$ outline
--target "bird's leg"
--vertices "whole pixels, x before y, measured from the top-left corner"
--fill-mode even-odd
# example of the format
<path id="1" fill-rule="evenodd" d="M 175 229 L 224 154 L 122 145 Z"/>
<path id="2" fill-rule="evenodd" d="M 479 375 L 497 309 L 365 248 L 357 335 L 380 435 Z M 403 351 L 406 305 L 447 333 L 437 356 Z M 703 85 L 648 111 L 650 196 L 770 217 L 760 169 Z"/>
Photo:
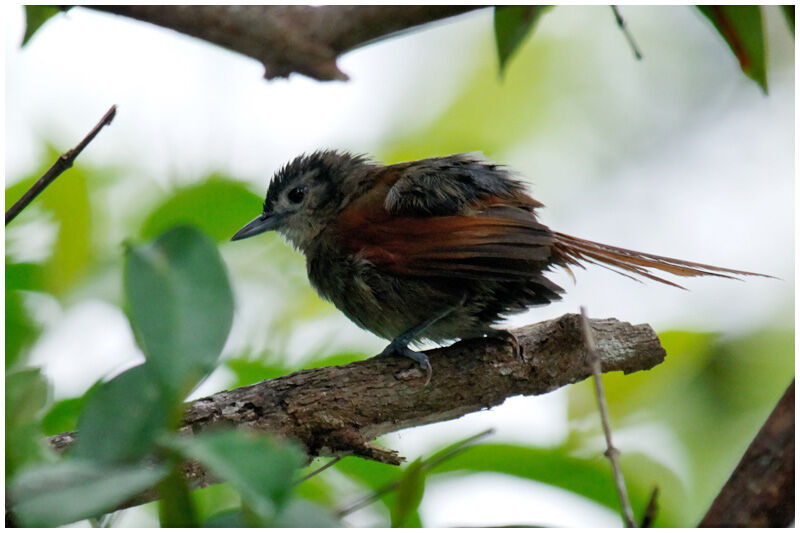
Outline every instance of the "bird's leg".
<path id="1" fill-rule="evenodd" d="M 394 354 L 402 355 L 415 361 L 426 371 L 427 377 L 425 385 L 429 384 L 432 374 L 432 369 L 428 358 L 423 352 L 415 351 L 407 346 L 411 342 L 433 324 L 450 314 L 455 308 L 455 306 L 417 325 L 402 333 L 392 340 L 390 344 L 383 350 L 379 356 Z"/>

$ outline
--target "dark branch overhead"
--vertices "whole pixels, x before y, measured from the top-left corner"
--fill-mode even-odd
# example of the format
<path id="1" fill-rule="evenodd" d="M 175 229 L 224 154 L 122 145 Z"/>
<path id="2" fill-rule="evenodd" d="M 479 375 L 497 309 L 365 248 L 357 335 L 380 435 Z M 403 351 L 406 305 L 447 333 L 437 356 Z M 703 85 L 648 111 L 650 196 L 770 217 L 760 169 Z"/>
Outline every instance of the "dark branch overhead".
<path id="1" fill-rule="evenodd" d="M 88 7 L 134 18 L 181 32 L 221 46 L 259 60 L 264 65 L 266 79 L 286 77 L 295 72 L 323 81 L 349 79 L 336 65 L 337 57 L 346 52 L 410 28 L 477 9 L 484 6 L 266 6 L 225 6 L 93 5 Z"/>

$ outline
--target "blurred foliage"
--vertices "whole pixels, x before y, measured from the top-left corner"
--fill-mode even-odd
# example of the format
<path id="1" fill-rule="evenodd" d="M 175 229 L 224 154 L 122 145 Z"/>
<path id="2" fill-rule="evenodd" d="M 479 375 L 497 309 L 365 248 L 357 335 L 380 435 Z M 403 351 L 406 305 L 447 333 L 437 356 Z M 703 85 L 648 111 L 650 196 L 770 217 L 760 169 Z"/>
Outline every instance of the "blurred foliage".
<path id="1" fill-rule="evenodd" d="M 6 368 L 13 367 L 18 360 L 22 351 L 26 346 L 30 346 L 37 337 L 40 331 L 39 325 L 30 315 L 24 304 L 24 294 L 19 291 L 9 287 L 8 276 L 7 277 L 5 300 L 5 360 Z M 6 272 L 8 273 L 8 266 Z"/>
<path id="2" fill-rule="evenodd" d="M 245 517 L 245 522 L 252 526 L 270 525 L 284 508 L 291 493 L 294 478 L 303 461 L 304 456 L 298 447 L 285 445 L 268 436 L 248 433 L 243 431 L 227 431 L 214 433 L 206 433 L 188 438 L 174 438 L 168 446 L 180 452 L 182 456 L 196 460 L 207 467 L 216 479 L 225 479 L 240 493 L 243 503 L 249 510 Z M 254 514 L 257 519 L 251 522 L 250 514 Z"/>
<path id="3" fill-rule="evenodd" d="M 781 7 L 786 21 L 793 35 L 795 30 L 795 5 L 783 5 Z"/>
<path id="4" fill-rule="evenodd" d="M 679 473 L 683 487 L 680 492 L 653 478 L 661 489 L 659 499 L 661 511 L 655 525 L 689 526 L 698 523 L 748 445 L 794 377 L 794 332 L 780 331 L 761 331 L 734 338 L 721 338 L 715 334 L 673 331 L 659 335 L 668 355 L 665 363 L 650 371 L 624 376 L 620 373 L 604 375 L 610 413 L 616 430 L 623 435 L 627 428 L 649 431 L 659 424 L 676 436 L 681 446 L 680 453 L 686 462 Z M 571 435 L 571 446 L 576 449 L 588 448 L 599 452 L 600 430 L 596 412 L 596 402 L 590 382 L 569 388 L 569 417 L 575 428 L 583 427 L 587 418 L 594 420 L 589 431 L 574 430 Z M 664 513 L 676 509 L 682 510 L 673 523 L 663 523 Z M 646 442 L 651 448 L 652 460 L 660 461 L 659 442 Z M 617 445 L 623 452 L 623 459 L 628 456 L 618 434 Z M 626 469 L 626 476 L 643 474 L 640 470 Z"/>
<path id="5" fill-rule="evenodd" d="M 129 304 L 131 321 L 138 342 L 148 358 L 152 371 L 151 378 L 158 379 L 160 387 L 179 398 L 184 398 L 203 377 L 211 372 L 230 331 L 233 317 L 233 298 L 226 271 L 217 249 L 202 232 L 186 226 L 179 226 L 164 233 L 149 247 L 136 247 L 128 249 L 125 273 L 125 288 Z"/>
<path id="6" fill-rule="evenodd" d="M 45 216 L 57 225 L 56 239 L 48 259 L 43 265 L 40 279 L 46 291 L 58 295 L 63 295 L 85 275 L 91 263 L 96 259 L 91 246 L 91 224 L 90 205 L 87 178 L 83 168 L 77 165 L 66 174 L 53 182 L 35 201 L 37 208 L 42 209 Z M 43 165 L 26 178 L 7 188 L 5 197 L 7 210 L 44 172 L 60 155 L 53 147 L 48 147 Z"/>
<path id="7" fill-rule="evenodd" d="M 44 443 L 44 434 L 41 430 L 38 423 L 48 400 L 48 386 L 38 368 L 28 368 L 6 373 L 5 388 L 5 464 L 6 480 L 10 479 L 23 467 L 47 460 L 49 455 Z"/>
<path id="8" fill-rule="evenodd" d="M 49 19 L 60 12 L 61 8 L 58 6 L 32 5 L 25 5 L 26 25 L 24 36 L 21 45 L 26 45 L 36 31 Z"/>
<path id="9" fill-rule="evenodd" d="M 260 211 L 264 198 L 253 193 L 241 183 L 220 175 L 212 175 L 203 182 L 190 185 L 174 190 L 171 195 L 150 213 L 142 226 L 141 233 L 142 238 L 152 238 L 169 228 L 179 224 L 188 224 L 199 228 L 218 242 L 230 240 L 233 234 L 247 222 L 249 212 L 256 216 Z"/>
<path id="10" fill-rule="evenodd" d="M 714 25 L 717 30 L 723 37 L 738 60 L 743 72 L 759 84 L 763 91 L 767 92 L 766 54 L 761 11 L 762 6 L 705 6 L 696 6 Z"/>
<path id="11" fill-rule="evenodd" d="M 582 496 L 612 509 L 618 513 L 620 508 L 609 463 L 602 455 L 602 451 L 583 457 L 567 444 L 548 448 L 528 447 L 498 444 L 475 445 L 461 455 L 436 468 L 434 472 L 438 474 L 452 472 L 463 474 L 471 472 L 495 472 L 552 485 Z M 654 485 L 682 496 L 682 487 L 676 476 L 667 469 L 643 455 L 626 453 L 620 458 L 632 506 L 637 516 L 641 516 Z M 663 527 L 676 526 L 680 520 L 680 507 L 662 506 L 655 525 Z"/>
<path id="12" fill-rule="evenodd" d="M 263 437 L 229 432 L 179 440 L 174 434 L 182 398 L 218 364 L 230 371 L 232 388 L 305 368 L 346 363 L 368 356 L 357 348 L 331 348 L 326 340 L 299 358 L 289 350 L 291 335 L 336 312 L 309 288 L 301 256 L 272 235 L 231 247 L 227 239 L 261 209 L 262 195 L 233 177 L 215 173 L 190 184 L 126 197 L 131 201 L 110 203 L 103 187 L 124 188 L 126 179 L 111 179 L 109 170 L 86 167 L 80 160 L 9 227 L 6 255 L 6 483 L 24 525 L 57 525 L 107 511 L 136 492 L 157 482 L 167 496 L 159 511 L 163 525 L 323 527 L 340 525 L 335 510 L 354 502 L 360 494 L 382 492 L 373 508 L 384 525 L 424 526 L 419 510 L 427 485 L 448 478 L 488 471 L 555 486 L 617 511 L 618 507 L 589 382 L 569 387 L 570 432 L 564 442 L 548 447 L 494 443 L 473 445 L 437 464 L 453 447 L 447 447 L 400 468 L 351 458 L 295 486 L 294 481 L 323 461 L 301 468 L 297 448 Z M 661 335 L 669 358 L 650 372 L 605 375 L 606 390 L 634 510 L 639 518 L 655 484 L 661 489 L 656 526 L 688 526 L 696 523 L 793 375 L 793 332 L 764 330 L 727 338 L 708 332 L 674 331 Z M 387 127 L 383 161 L 409 160 L 440 153 L 481 150 L 491 156 L 509 149 L 534 132 L 546 132 L 562 120 L 552 103 L 562 98 L 565 84 L 582 84 L 581 73 L 563 69 L 564 49 L 583 55 L 585 44 L 530 38 L 543 8 L 512 6 L 495 9 L 495 38 L 503 81 L 498 81 L 495 57 L 478 60 L 443 111 L 428 124 L 399 136 Z M 52 326 L 31 303 L 36 296 L 52 298 L 67 311 L 79 301 L 95 298 L 111 300 L 127 314 L 147 362 L 96 385 L 83 395 L 53 402 L 44 376 L 26 363 L 30 349 Z M 743 70 L 766 89 L 765 50 L 759 7 L 701 8 L 739 58 Z M 256 286 L 264 289 L 259 326 L 265 345 L 230 346 L 222 363 L 216 361 L 230 328 L 233 299 L 225 268 L 244 293 Z M 176 472 L 176 463 L 187 456 L 199 460 L 227 483 L 189 492 Z M 45 253 L 33 259 L 15 251 L 33 223 L 55 231 Z M 44 445 L 44 435 L 77 429 L 86 437 L 60 463 Z M 38 168 L 6 189 L 6 207 L 13 203 L 60 153 L 49 147 Z M 26 41 L 57 8 L 27 5 Z M 626 435 L 636 431 L 653 435 L 644 448 L 628 449 Z M 157 468 L 139 466 L 136 460 L 157 451 L 161 460 Z M 120 248 L 118 234 L 156 243 Z M 660 437 L 673 438 L 678 450 L 666 455 Z M 783 11 L 793 31 L 794 9 L 789 5 Z M 203 232 L 172 229 L 175 225 L 193 225 Z M 537 82 L 559 76 L 562 85 Z"/>
<path id="13" fill-rule="evenodd" d="M 563 50 L 550 41 L 531 39 L 530 45 L 519 52 L 519 60 L 506 73 L 501 83 L 495 75 L 496 65 L 489 62 L 476 63 L 474 70 L 467 75 L 443 111 L 431 121 L 400 137 L 393 133 L 382 153 L 376 154 L 379 160 L 389 163 L 414 160 L 430 156 L 464 152 L 480 151 L 492 158 L 521 139 L 529 138 L 531 133 L 554 121 L 555 110 L 549 105 L 550 101 L 558 99 L 560 87 L 545 83 L 531 83 L 532 80 L 547 79 L 553 72 L 562 72 Z M 574 75 L 572 70 L 561 73 L 567 77 Z M 568 84 L 570 80 L 564 78 L 561 83 Z"/>
<path id="14" fill-rule="evenodd" d="M 540 16 L 546 12 L 551 6 L 495 6 L 494 11 L 494 29 L 501 76 L 504 71 L 508 62 L 515 52 L 521 45 L 527 36 L 534 28 Z"/>
<path id="15" fill-rule="evenodd" d="M 84 408 L 86 397 L 92 394 L 95 389 L 91 389 L 84 395 L 79 397 L 63 399 L 54 403 L 50 408 L 42 420 L 42 431 L 47 435 L 53 435 L 76 430 L 78 418 Z"/>
<path id="16" fill-rule="evenodd" d="M 16 521 L 24 527 L 52 527 L 73 522 L 109 511 L 132 496 L 154 485 L 164 474 L 162 466 L 124 465 L 105 465 L 89 460 L 65 460 L 51 465 L 37 465 L 16 476 L 11 486 L 10 496 L 15 503 L 11 509 Z"/>
<path id="17" fill-rule="evenodd" d="M 17 524 L 32 527 L 54 527 L 109 512 L 142 491 L 157 485 L 161 523 L 166 527 L 199 525 L 198 515 L 180 464 L 192 458 L 209 468 L 218 479 L 230 482 L 242 495 L 242 523 L 253 526 L 275 525 L 292 491 L 295 473 L 301 465 L 302 454 L 296 446 L 259 435 L 249 435 L 233 430 L 180 438 L 171 435 L 181 424 L 184 396 L 211 372 L 229 332 L 233 313 L 233 300 L 225 268 L 215 244 L 199 230 L 180 225 L 159 235 L 151 245 L 128 246 L 125 262 L 125 289 L 133 328 L 147 361 L 95 386 L 86 397 L 55 405 L 47 415 L 47 426 L 66 425 L 81 405 L 77 420 L 78 439 L 60 462 L 47 461 L 40 416 L 47 403 L 48 389 L 37 368 L 6 373 L 6 449 L 14 451 L 6 456 L 11 511 Z M 282 519 L 296 525 L 320 524 L 321 518 L 303 521 L 304 514 L 296 510 Z"/>
<path id="18" fill-rule="evenodd" d="M 716 6 L 700 5 L 696 8 L 711 21 L 716 29 L 725 40 L 738 60 L 743 72 L 759 84 L 763 91 L 767 93 L 766 53 L 762 17 L 762 6 Z M 494 10 L 494 28 L 496 45 L 499 61 L 499 72 L 503 74 L 510 59 L 534 28 L 539 18 L 551 6 L 496 6 Z M 794 6 L 781 6 L 793 35 L 794 33 Z"/>

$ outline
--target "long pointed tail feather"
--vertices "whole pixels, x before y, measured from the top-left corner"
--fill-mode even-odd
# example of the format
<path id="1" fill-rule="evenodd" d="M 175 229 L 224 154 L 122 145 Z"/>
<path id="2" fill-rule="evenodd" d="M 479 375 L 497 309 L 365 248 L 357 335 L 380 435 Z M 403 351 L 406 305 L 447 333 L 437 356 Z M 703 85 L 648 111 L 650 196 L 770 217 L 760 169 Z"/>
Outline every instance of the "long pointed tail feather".
<path id="1" fill-rule="evenodd" d="M 620 272 L 619 269 L 669 285 L 684 289 L 682 286 L 653 274 L 650 270 L 658 270 L 682 277 L 705 276 L 714 276 L 739 280 L 738 276 L 756 276 L 774 278 L 768 275 L 719 267 L 635 251 L 577 238 L 563 233 L 554 232 L 556 239 L 556 248 L 560 253 L 565 268 L 569 269 L 569 265 L 581 266 L 583 262 L 598 264 L 627 277 L 634 277 L 624 272 Z"/>

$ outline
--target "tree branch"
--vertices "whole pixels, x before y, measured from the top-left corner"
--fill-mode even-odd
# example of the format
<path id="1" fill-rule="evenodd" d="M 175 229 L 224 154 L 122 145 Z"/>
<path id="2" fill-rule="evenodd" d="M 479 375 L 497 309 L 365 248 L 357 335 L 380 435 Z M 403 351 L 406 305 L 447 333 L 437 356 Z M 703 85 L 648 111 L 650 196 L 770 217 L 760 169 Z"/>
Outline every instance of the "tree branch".
<path id="1" fill-rule="evenodd" d="M 80 141 L 78 145 L 59 156 L 55 163 L 31 187 L 21 198 L 6 211 L 5 218 L 5 225 L 7 225 L 24 209 L 49 185 L 66 170 L 72 167 L 74 161 L 77 157 L 96 136 L 104 126 L 111 124 L 116 112 L 116 105 L 112 105 L 100 120 L 86 136 Z"/>
<path id="2" fill-rule="evenodd" d="M 259 60 L 265 66 L 265 78 L 287 77 L 294 71 L 322 81 L 349 79 L 336 65 L 338 55 L 410 28 L 479 8 L 483 6 L 272 6 L 223 6 L 93 5 L 87 7 L 130 17 L 188 34 Z"/>
<path id="3" fill-rule="evenodd" d="M 795 485 L 794 420 L 794 380 L 792 382 L 766 422 L 750 445 L 734 471 L 699 525 L 701 527 L 788 527 L 794 520 Z"/>
<path id="4" fill-rule="evenodd" d="M 267 431 L 300 441 L 310 456 L 334 456 L 353 455 L 390 464 L 399 464 L 402 460 L 398 453 L 370 442 L 378 436 L 406 428 L 452 419 L 501 404 L 509 397 L 519 395 L 538 395 L 587 378 L 591 373 L 579 315 L 568 314 L 558 318 L 517 329 L 512 332 L 519 342 L 520 352 L 507 340 L 488 338 L 460 341 L 453 346 L 427 351 L 434 371 L 429 386 L 424 386 L 426 375 L 414 362 L 400 357 L 377 357 L 345 365 L 306 370 L 196 400 L 188 404 L 182 431 L 188 433 L 200 432 L 215 427 L 237 426 Z M 612 319 L 591 320 L 592 330 L 601 353 L 603 371 L 623 371 L 627 373 L 649 369 L 663 361 L 666 354 L 650 325 L 632 325 Z M 216 483 L 199 464 L 189 463 L 184 472 L 196 488 Z M 65 451 L 75 439 L 74 433 L 51 436 L 48 442 L 58 451 Z M 136 499 L 131 505 L 155 499 L 154 493 Z"/>

